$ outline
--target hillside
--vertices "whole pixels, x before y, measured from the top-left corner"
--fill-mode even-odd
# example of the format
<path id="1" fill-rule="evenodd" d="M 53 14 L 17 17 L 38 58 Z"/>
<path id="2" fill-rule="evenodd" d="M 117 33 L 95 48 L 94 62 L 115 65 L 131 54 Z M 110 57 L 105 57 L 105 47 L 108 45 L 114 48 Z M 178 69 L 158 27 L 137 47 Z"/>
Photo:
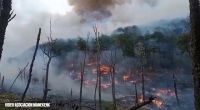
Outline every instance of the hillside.
<path id="1" fill-rule="evenodd" d="M 112 100 L 112 93 L 111 76 L 113 65 L 115 69 L 115 87 L 117 104 L 121 107 L 129 107 L 138 101 L 141 103 L 152 95 L 158 97 L 154 102 L 147 107 L 151 108 L 155 110 L 160 109 L 164 109 L 177 110 L 177 103 L 181 103 L 181 108 L 185 109 L 189 109 L 193 108 L 192 101 L 184 100 L 185 99 L 192 99 L 193 84 L 192 83 L 189 44 L 189 21 L 186 19 L 176 19 L 170 21 L 164 20 L 153 23 L 146 26 L 138 26 L 120 27 L 113 31 L 112 35 L 101 34 L 97 40 L 94 36 L 90 36 L 88 43 L 86 37 L 82 36 L 76 39 L 57 39 L 57 40 L 54 46 L 53 53 L 56 57 L 52 59 L 50 70 L 49 87 L 51 88 L 51 92 L 49 92 L 49 99 L 56 96 L 61 96 L 66 98 L 71 96 L 73 90 L 73 97 L 78 100 L 80 92 L 81 72 L 82 63 L 85 59 L 86 63 L 84 71 L 83 90 L 83 99 L 93 100 L 95 92 L 94 91 L 95 85 L 97 81 L 96 77 L 98 72 L 102 74 L 101 81 L 102 101 L 108 102 Z M 41 57 L 43 51 L 39 50 L 35 63 L 32 83 L 31 94 L 41 94 L 45 77 L 44 75 L 46 67 L 44 64 L 45 58 Z M 31 49 L 25 51 L 21 55 L 14 58 L 10 58 L 8 62 L 11 64 L 15 63 L 19 65 L 25 64 L 31 60 L 33 53 L 34 47 L 29 48 Z M 100 43 L 100 62 L 99 70 L 97 70 L 97 43 Z M 49 46 L 45 43 L 39 45 L 39 49 L 44 47 L 48 50 Z M 145 92 L 145 97 L 143 97 L 143 92 Z M 27 79 L 19 79 L 22 81 Z M 137 95 L 138 100 L 135 99 Z M 84 57 L 86 52 L 86 58 Z M 173 85 L 179 85 L 176 87 Z M 136 85 L 138 89 L 135 89 Z"/>

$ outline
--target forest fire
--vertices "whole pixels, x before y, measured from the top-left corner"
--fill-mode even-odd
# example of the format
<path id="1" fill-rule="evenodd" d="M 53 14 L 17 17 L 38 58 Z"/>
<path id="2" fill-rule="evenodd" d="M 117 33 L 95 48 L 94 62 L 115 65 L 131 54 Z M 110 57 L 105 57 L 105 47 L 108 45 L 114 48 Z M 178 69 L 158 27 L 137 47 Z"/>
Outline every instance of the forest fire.
<path id="1" fill-rule="evenodd" d="M 158 107 L 161 108 L 164 103 L 164 102 L 161 101 L 157 99 L 155 99 L 154 101 L 153 99 L 153 103 Z"/>
<path id="2" fill-rule="evenodd" d="M 163 102 L 157 98 L 154 100 L 153 101 L 154 105 L 155 105 L 160 108 L 161 108 L 164 103 L 165 102 Z M 145 100 L 143 100 L 143 96 L 141 95 L 138 100 L 139 103 L 141 103 Z"/>
<path id="3" fill-rule="evenodd" d="M 124 75 L 123 78 L 124 81 L 128 81 L 128 80 L 130 76 L 130 74 L 126 74 L 128 75 Z"/>
<path id="4" fill-rule="evenodd" d="M 162 89 L 150 88 L 156 93 L 154 94 L 158 97 L 162 97 L 160 96 L 166 95 L 175 96 L 173 91 L 169 89 Z M 139 79 L 132 79 L 131 76 L 131 70 L 129 70 L 126 74 L 122 76 L 122 80 L 125 82 L 135 83 L 138 82 Z M 83 84 L 84 82 L 85 87 L 90 87 L 92 85 L 94 86 L 96 84 L 96 80 L 95 78 L 91 79 L 89 79 L 85 78 Z M 109 74 L 110 70 L 110 68 L 108 66 L 104 65 L 103 64 L 100 68 L 101 71 L 103 75 L 107 75 Z M 153 104 L 160 108 L 161 107 L 164 105 L 164 102 L 157 98 L 154 101 L 153 99 Z M 111 87 L 111 82 L 107 81 L 109 82 L 103 82 L 101 85 L 102 89 L 107 89 Z M 76 81 L 80 81 L 81 77 L 81 73 L 78 72 L 77 77 L 75 80 Z M 95 68 L 97 67 L 93 66 L 94 63 L 92 64 L 91 62 L 91 68 L 93 65 L 92 73 L 95 73 L 96 75 L 97 72 Z M 142 103 L 143 102 L 143 98 L 142 95 L 141 95 L 138 100 L 139 103 Z M 122 85 L 123 83 L 116 81 L 115 80 L 115 85 Z M 148 77 L 144 77 L 145 81 L 148 81 L 152 79 Z M 75 73 L 76 72 L 72 71 L 69 74 L 71 75 Z M 135 99 L 130 97 L 130 98 L 133 102 Z M 126 99 L 125 102 L 128 103 L 128 102 Z M 104 79 L 104 77 L 100 78 L 103 79 Z M 106 76 L 108 77 L 110 76 Z"/>
<path id="5" fill-rule="evenodd" d="M 193 91 L 198 89 L 198 84 L 192 83 L 195 78 L 199 79 L 197 74 L 193 71 L 194 67 L 191 63 L 191 60 L 198 59 L 198 54 L 194 59 L 194 55 L 191 55 L 190 48 L 198 47 L 198 45 L 189 46 L 191 34 L 195 40 L 195 33 L 190 33 L 190 29 L 195 30 L 195 26 L 189 26 L 189 24 L 199 24 L 194 22 L 197 16 L 190 16 L 190 19 L 186 18 L 179 18 L 176 14 L 170 13 L 171 17 L 165 15 L 165 18 L 174 18 L 176 19 L 160 20 L 156 23 L 153 19 L 149 19 L 147 24 L 141 22 L 137 22 L 138 26 L 132 21 L 125 19 L 116 24 L 116 15 L 115 11 L 119 11 L 118 8 L 111 8 L 119 5 L 122 8 L 136 3 L 115 3 L 108 2 L 102 5 L 97 2 L 91 3 L 92 7 L 84 6 L 79 9 L 76 7 L 81 7 L 82 2 L 76 2 L 67 4 L 73 7 L 77 13 L 73 13 L 73 17 L 79 17 L 75 21 L 81 19 L 81 23 L 75 22 L 72 30 L 64 33 L 64 35 L 70 35 L 62 37 L 62 32 L 56 32 L 63 29 L 56 29 L 54 33 L 60 36 L 58 39 L 55 34 L 55 39 L 51 37 L 52 30 L 50 18 L 50 36 L 41 44 L 41 29 L 40 27 L 37 40 L 35 46 L 31 46 L 28 50 L 23 52 L 20 56 L 7 55 L 8 63 L 4 59 L 1 73 L 6 73 L 6 84 L 4 87 L 4 75 L 2 81 L 0 73 L 1 87 L 0 92 L 3 93 L 13 76 L 15 71 L 13 67 L 9 69 L 11 66 L 21 66 L 25 63 L 31 61 L 30 68 L 19 72 L 12 85 L 21 77 L 22 84 L 15 84 L 22 94 L 24 89 L 22 87 L 26 86 L 21 102 L 27 102 L 23 99 L 32 92 L 32 87 L 37 94 L 43 93 L 43 97 L 42 102 L 51 101 L 56 98 L 56 109 L 59 101 L 64 99 L 65 101 L 70 102 L 69 108 L 77 108 L 82 109 L 82 105 L 85 106 L 85 102 L 89 100 L 92 104 L 95 103 L 94 110 L 103 110 L 104 102 L 112 102 L 113 108 L 117 109 L 121 109 L 125 104 L 127 108 L 136 106 L 135 110 L 144 107 L 155 110 L 163 109 L 170 110 L 193 110 L 197 105 L 198 97 L 193 98 L 193 95 L 198 96 L 198 91 Z M 155 6 L 160 8 L 160 2 L 154 6 L 148 3 L 139 2 L 135 5 L 148 5 L 144 10 L 153 11 Z M 93 26 L 93 33 L 88 32 L 87 38 L 83 35 L 89 26 L 95 22 L 101 23 L 102 29 L 97 25 Z M 193 15 L 199 14 L 195 9 L 195 5 L 190 5 L 190 15 L 194 11 Z M 78 31 L 82 37 L 74 37 L 75 33 L 70 31 Z M 80 99 L 78 107 L 75 100 L 71 105 L 72 99 Z M 64 24 L 70 26 L 70 22 L 61 20 L 64 22 L 57 25 Z M 6 9 L 13 4 L 10 1 L 9 5 L 5 5 L 2 9 Z M 42 59 L 38 60 L 39 56 L 38 52 L 42 54 Z M 8 21 L 15 17 L 15 15 L 12 17 L 7 17 Z M 92 14 L 99 14 L 98 19 Z M 25 35 L 26 31 L 23 32 L 19 35 Z M 90 10 L 84 11 L 80 11 L 86 8 Z M 63 20 L 68 16 L 61 16 Z M 87 16 L 89 12 L 95 12 Z M 1 36 L 6 33 L 2 31 Z M 9 14 L 9 9 L 5 14 Z M 86 18 L 91 18 L 88 22 Z M 117 96 L 118 92 L 122 96 Z M 62 95 L 62 99 L 57 100 Z M 5 25 L 2 30 L 6 29 Z M 199 52 L 193 51 L 194 54 Z M 82 30 L 83 26 L 87 26 Z M 181 4 L 177 2 L 178 6 Z M 106 9 L 101 10 L 102 7 Z M 81 16 L 74 16 L 76 14 Z M 4 17 L 2 13 L 2 18 Z M 105 25 L 105 23 L 110 25 Z M 23 48 L 18 49 L 23 50 Z M 123 103 L 118 103 L 123 101 Z"/>
<path id="6" fill-rule="evenodd" d="M 175 92 L 169 89 L 158 89 L 152 88 L 152 89 L 156 94 L 156 96 L 161 97 L 159 96 L 166 95 L 171 97 L 175 97 Z"/>
<path id="7" fill-rule="evenodd" d="M 173 86 L 165 86 L 165 82 L 164 84 L 164 88 L 162 82 L 160 83 L 159 81 L 166 78 L 166 76 L 164 77 L 160 77 L 160 74 L 156 76 L 153 76 L 154 72 L 157 74 L 163 72 L 157 71 L 149 72 L 149 70 L 144 71 L 142 72 L 144 76 L 143 76 L 145 88 L 145 99 L 143 99 L 142 92 L 142 82 L 143 82 L 140 68 L 137 68 L 137 66 L 133 67 L 123 67 L 123 69 L 119 68 L 123 66 L 121 66 L 117 65 L 115 69 L 115 88 L 117 93 L 122 94 L 122 99 L 121 96 L 117 96 L 116 100 L 121 99 L 119 100 L 124 102 L 122 103 L 128 107 L 136 103 L 136 96 L 133 91 L 137 91 L 138 99 L 138 103 L 143 103 L 147 100 L 148 100 L 149 96 L 154 96 L 157 98 L 152 101 L 152 104 L 149 104 L 148 107 L 155 108 L 160 108 L 162 109 L 170 105 L 168 100 L 176 99 L 175 91 L 174 90 Z M 85 70 L 83 74 L 83 85 L 86 89 L 90 89 L 94 87 L 96 87 L 96 83 L 98 83 L 97 72 L 97 63 L 93 61 L 90 62 L 85 65 Z M 100 63 L 100 72 L 102 76 L 101 77 L 101 90 L 103 95 L 104 91 L 107 95 L 107 92 L 111 97 L 112 95 L 112 72 L 109 64 L 109 67 L 108 64 L 104 63 L 104 64 Z M 81 80 L 81 76 L 80 65 L 76 63 L 73 62 L 72 65 L 67 66 L 68 74 L 66 71 L 66 74 L 62 74 L 62 77 L 69 77 L 78 85 L 80 84 Z M 97 85 L 97 90 L 99 87 L 99 85 Z M 159 82 L 153 82 L 155 81 L 153 80 L 157 81 Z M 134 87 L 137 86 L 137 89 Z"/>
<path id="8" fill-rule="evenodd" d="M 105 89 L 106 89 L 110 86 L 112 85 L 109 83 L 106 84 L 101 84 L 101 86 Z"/>
<path id="9" fill-rule="evenodd" d="M 107 75 L 109 73 L 110 69 L 111 68 L 105 65 L 101 65 L 100 67 L 100 71 L 102 75 Z M 97 69 L 93 69 L 92 72 L 96 74 L 97 73 Z"/>

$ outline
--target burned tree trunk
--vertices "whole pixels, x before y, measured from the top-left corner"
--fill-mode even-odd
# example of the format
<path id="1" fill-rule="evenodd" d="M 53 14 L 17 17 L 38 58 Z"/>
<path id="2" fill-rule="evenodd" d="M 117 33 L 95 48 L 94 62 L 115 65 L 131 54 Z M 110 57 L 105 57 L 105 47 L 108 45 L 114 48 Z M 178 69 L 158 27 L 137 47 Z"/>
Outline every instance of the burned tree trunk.
<path id="1" fill-rule="evenodd" d="M 102 110 L 101 97 L 101 73 L 102 75 L 100 68 L 100 45 L 99 36 L 100 32 L 99 34 L 97 27 L 95 26 L 93 27 L 96 39 L 97 43 L 97 75 L 99 90 L 99 104 L 100 110 Z"/>
<path id="2" fill-rule="evenodd" d="M 99 75 L 97 74 L 95 87 L 94 99 L 95 103 L 95 109 L 96 107 L 96 97 L 97 89 L 99 81 L 98 79 Z"/>
<path id="3" fill-rule="evenodd" d="M 113 110 L 117 110 L 116 104 L 115 91 L 115 67 L 112 67 L 112 74 L 111 72 L 112 80 L 112 90 L 113 104 Z"/>
<path id="4" fill-rule="evenodd" d="M 12 3 L 12 0 L 0 0 L 0 60 L 1 60 L 3 48 L 5 36 L 7 26 L 9 21 L 10 21 L 17 15 L 15 15 L 12 17 L 11 18 L 12 14 L 12 13 L 10 14 L 11 9 L 12 11 L 12 5 L 11 7 Z"/>
<path id="5" fill-rule="evenodd" d="M 137 88 L 137 84 L 135 82 L 135 105 L 138 104 L 138 97 Z"/>
<path id="6" fill-rule="evenodd" d="M 79 110 L 81 110 L 81 106 L 80 108 L 81 105 L 82 99 L 82 94 L 83 80 L 83 74 L 84 74 L 83 70 L 84 72 L 83 68 L 84 68 L 82 64 L 83 63 L 80 63 L 81 67 L 81 79 L 80 90 L 79 94 L 80 93 L 79 106 Z"/>
<path id="7" fill-rule="evenodd" d="M 48 87 L 48 82 L 49 72 L 49 68 L 51 60 L 51 56 L 48 60 L 47 64 L 46 73 L 45 83 L 45 87 L 43 93 L 44 91 L 43 102 L 46 102 L 46 98 L 47 98 L 48 91 L 50 91 L 50 89 Z"/>
<path id="8" fill-rule="evenodd" d="M 0 74 L 0 85 L 1 83 L 1 72 Z"/>
<path id="9" fill-rule="evenodd" d="M 195 108 L 196 110 L 200 110 L 200 17 L 199 4 L 199 0 L 189 0 L 190 6 L 190 25 L 191 31 L 190 42 L 192 63 L 193 69 L 192 67 L 192 71 L 194 82 L 194 88 Z"/>
<path id="10" fill-rule="evenodd" d="M 46 38 L 49 40 L 47 42 L 42 44 L 41 49 L 43 53 L 44 54 L 48 57 L 48 61 L 46 67 L 46 72 L 45 85 L 43 93 L 44 91 L 43 100 L 44 104 L 46 101 L 47 96 L 48 92 L 48 91 L 52 90 L 48 88 L 48 84 L 49 72 L 49 68 L 52 58 L 56 57 L 56 55 L 52 52 L 57 51 L 56 44 L 56 38 L 54 41 L 52 38 L 51 22 L 51 17 L 50 20 L 50 36 Z"/>
<path id="11" fill-rule="evenodd" d="M 87 51 L 88 45 L 87 47 L 88 44 L 89 34 L 88 32 L 88 36 L 86 44 L 84 57 L 83 66 L 81 62 L 81 79 L 80 92 L 79 106 L 79 110 L 81 110 L 82 94 L 82 90 L 84 78 L 83 80 L 84 76 L 85 68 L 86 61 Z"/>
<path id="12" fill-rule="evenodd" d="M 142 72 L 142 101 L 146 100 L 145 99 L 145 91 L 144 78 L 144 74 Z"/>
<path id="13" fill-rule="evenodd" d="M 100 69 L 100 50 L 99 37 L 98 39 L 99 35 L 98 35 L 97 39 L 98 43 L 97 45 L 98 45 L 97 49 L 98 47 L 97 60 L 97 67 L 98 71 L 97 69 L 98 78 L 99 90 L 99 102 L 100 110 L 102 110 L 101 97 L 101 81 L 102 73 Z"/>
<path id="14" fill-rule="evenodd" d="M 180 107 L 179 98 L 178 97 L 177 86 L 175 76 L 173 73 L 173 80 L 175 92 L 177 104 L 179 108 Z"/>
<path id="15" fill-rule="evenodd" d="M 142 101 L 146 100 L 145 99 L 145 91 L 144 76 L 144 72 L 143 74 L 144 70 L 144 62 L 146 57 L 146 53 L 147 54 L 145 50 L 145 47 L 142 43 L 138 43 L 135 48 L 135 51 L 140 60 L 141 66 L 141 72 L 142 86 Z"/>
<path id="16" fill-rule="evenodd" d="M 11 90 L 18 77 L 21 75 L 21 81 L 22 79 L 22 74 L 25 70 L 29 63 L 27 63 L 27 65 L 21 70 L 19 72 L 17 76 L 14 80 L 10 87 L 9 92 L 11 92 Z"/>
<path id="17" fill-rule="evenodd" d="M 3 85 L 4 87 L 4 75 L 2 78 L 1 87 L 2 91 L 4 89 Z"/>
<path id="18" fill-rule="evenodd" d="M 153 96 L 149 97 L 149 99 L 140 103 L 139 103 L 136 105 L 128 109 L 129 110 L 137 110 L 142 107 L 148 104 L 152 103 L 152 101 L 157 97 L 151 97 Z"/>
<path id="19" fill-rule="evenodd" d="M 32 71 L 35 59 L 37 52 L 40 39 L 41 32 L 41 28 L 39 28 L 39 31 L 37 39 L 35 51 L 32 59 L 29 71 L 29 75 L 27 85 L 22 96 L 21 102 L 23 102 L 29 87 L 31 80 L 32 75 Z"/>
<path id="20" fill-rule="evenodd" d="M 111 73 L 112 83 L 112 90 L 113 104 L 113 110 L 117 110 L 116 100 L 115 93 L 116 95 L 115 90 L 115 81 L 116 67 L 116 63 L 117 59 L 116 55 L 117 53 L 115 48 L 114 58 L 113 59 L 112 50 L 111 53 L 111 57 L 112 69 Z"/>

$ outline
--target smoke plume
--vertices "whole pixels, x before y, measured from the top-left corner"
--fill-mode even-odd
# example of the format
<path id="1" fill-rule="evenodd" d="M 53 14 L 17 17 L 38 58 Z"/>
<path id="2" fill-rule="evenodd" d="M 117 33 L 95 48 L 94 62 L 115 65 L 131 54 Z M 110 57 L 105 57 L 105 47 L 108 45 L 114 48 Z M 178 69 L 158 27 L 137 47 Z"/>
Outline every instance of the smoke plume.
<path id="1" fill-rule="evenodd" d="M 141 4 L 145 3 L 151 6 L 155 6 L 156 5 L 158 0 L 83 0 L 85 1 L 77 0 L 68 0 L 69 4 L 69 5 L 73 6 L 73 10 L 82 17 L 81 21 L 84 22 L 89 18 L 95 19 L 96 20 L 100 20 L 111 17 L 113 13 L 112 12 L 116 5 L 121 5 L 127 3 L 131 3 L 133 1 Z"/>

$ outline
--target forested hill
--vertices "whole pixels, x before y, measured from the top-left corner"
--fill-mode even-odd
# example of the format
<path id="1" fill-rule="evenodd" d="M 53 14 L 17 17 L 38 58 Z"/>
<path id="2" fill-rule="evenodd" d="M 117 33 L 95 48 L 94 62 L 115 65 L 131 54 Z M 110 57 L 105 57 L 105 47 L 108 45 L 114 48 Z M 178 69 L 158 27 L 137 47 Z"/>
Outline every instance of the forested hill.
<path id="1" fill-rule="evenodd" d="M 142 43 L 145 47 L 146 49 L 146 53 L 148 53 L 149 57 L 154 53 L 156 53 L 163 57 L 160 61 L 161 62 L 166 62 L 165 66 L 175 64 L 173 55 L 184 55 L 188 56 L 190 55 L 189 48 L 189 20 L 186 18 L 182 19 L 166 20 L 161 20 L 147 25 L 145 26 L 138 26 L 134 25 L 126 27 L 120 27 L 113 31 L 113 34 L 109 35 L 105 35 L 104 33 L 100 33 L 102 34 L 99 39 L 100 41 L 100 47 L 101 51 L 109 50 L 117 47 L 118 49 L 122 51 L 122 55 L 125 57 L 136 57 L 137 53 L 134 51 L 138 43 Z M 59 56 L 56 58 L 59 58 L 64 57 L 66 53 L 77 51 L 84 51 L 86 48 L 86 36 L 82 36 L 82 37 L 75 39 L 58 39 L 56 44 L 56 48 L 54 51 L 55 54 Z M 34 50 L 34 47 L 29 48 L 31 49 L 25 51 L 22 55 L 15 58 L 11 58 L 10 57 L 9 62 L 17 61 L 21 62 L 22 61 L 26 62 L 30 60 L 32 56 L 32 51 L 29 50 Z M 95 37 L 90 37 L 89 41 L 87 46 L 89 51 L 95 53 L 96 51 L 96 42 Z M 162 65 L 164 64 L 159 64 Z"/>
<path id="2" fill-rule="evenodd" d="M 121 32 L 119 31 L 126 33 L 130 33 L 138 35 L 139 33 L 139 35 L 143 35 L 147 33 L 147 32 L 152 33 L 156 32 L 154 31 L 160 32 L 167 36 L 179 36 L 186 33 L 189 33 L 189 28 L 190 30 L 189 23 L 189 18 L 183 18 L 181 19 L 166 20 L 162 20 L 148 24 L 144 26 L 137 26 L 135 25 L 127 27 L 121 27 L 117 28 L 114 32 Z"/>

